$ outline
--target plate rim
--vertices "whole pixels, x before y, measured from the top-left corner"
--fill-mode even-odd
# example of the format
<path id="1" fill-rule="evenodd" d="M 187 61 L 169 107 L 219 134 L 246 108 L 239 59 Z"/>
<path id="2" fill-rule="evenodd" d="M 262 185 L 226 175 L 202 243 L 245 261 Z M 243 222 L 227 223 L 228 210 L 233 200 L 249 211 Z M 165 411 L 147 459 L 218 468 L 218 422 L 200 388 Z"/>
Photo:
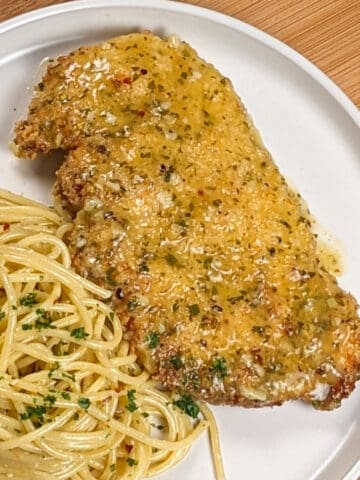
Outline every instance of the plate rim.
<path id="1" fill-rule="evenodd" d="M 251 25 L 242 20 L 207 8 L 185 3 L 175 0 L 73 0 L 36 9 L 13 17 L 0 23 L 0 38 L 7 33 L 35 21 L 44 19 L 65 13 L 84 10 L 90 10 L 100 8 L 145 8 L 149 10 L 164 10 L 193 16 L 219 24 L 243 34 L 275 51 L 297 66 L 322 88 L 343 110 L 356 126 L 360 127 L 360 110 L 355 104 L 327 74 L 300 53 L 282 41 L 258 28 Z M 360 456 L 358 461 L 343 474 L 343 480 L 355 480 L 360 473 Z"/>
<path id="2" fill-rule="evenodd" d="M 285 43 L 260 29 L 249 24 L 242 20 L 201 6 L 184 3 L 174 0 L 74 0 L 40 8 L 16 16 L 0 23 L 0 37 L 9 31 L 38 20 L 64 13 L 86 9 L 114 7 L 119 8 L 140 8 L 164 10 L 195 16 L 221 24 L 244 34 L 276 51 L 299 67 L 324 89 L 342 108 L 356 125 L 360 128 L 360 111 L 355 104 L 332 79 L 317 66 L 296 50 Z"/>

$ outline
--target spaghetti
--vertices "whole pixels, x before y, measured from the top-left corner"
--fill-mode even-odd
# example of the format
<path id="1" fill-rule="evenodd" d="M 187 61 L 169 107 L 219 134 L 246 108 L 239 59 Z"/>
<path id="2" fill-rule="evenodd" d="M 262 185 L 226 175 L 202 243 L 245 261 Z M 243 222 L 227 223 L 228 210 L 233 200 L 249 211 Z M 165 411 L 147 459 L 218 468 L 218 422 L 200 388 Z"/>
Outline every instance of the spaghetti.
<path id="1" fill-rule="evenodd" d="M 224 480 L 216 426 L 213 416 L 207 406 L 200 406 L 203 419 L 193 420 L 174 404 L 181 405 L 175 398 L 154 388 L 147 371 L 141 368 L 122 335 L 121 323 L 107 303 L 110 293 L 74 273 L 71 269 L 70 255 L 62 239 L 71 227 L 63 223 L 54 210 L 0 189 L 0 478 L 20 478 L 52 480 L 127 479 L 137 480 L 157 474 L 173 466 L 185 456 L 195 439 L 210 427 L 216 476 L 217 480 Z"/>

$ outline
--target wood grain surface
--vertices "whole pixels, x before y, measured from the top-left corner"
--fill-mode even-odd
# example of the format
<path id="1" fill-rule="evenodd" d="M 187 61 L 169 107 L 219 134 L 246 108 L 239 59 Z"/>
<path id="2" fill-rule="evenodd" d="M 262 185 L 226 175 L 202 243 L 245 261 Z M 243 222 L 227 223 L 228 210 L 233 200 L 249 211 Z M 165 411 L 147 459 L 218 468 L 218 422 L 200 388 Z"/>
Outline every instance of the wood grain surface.
<path id="1" fill-rule="evenodd" d="M 253 25 L 273 35 L 294 48 L 314 63 L 338 84 L 357 106 L 360 107 L 360 0 L 182 0 L 182 2 L 209 8 L 235 17 Z M 14 16 L 41 7 L 61 3 L 56 0 L 0 0 L 0 22 Z"/>

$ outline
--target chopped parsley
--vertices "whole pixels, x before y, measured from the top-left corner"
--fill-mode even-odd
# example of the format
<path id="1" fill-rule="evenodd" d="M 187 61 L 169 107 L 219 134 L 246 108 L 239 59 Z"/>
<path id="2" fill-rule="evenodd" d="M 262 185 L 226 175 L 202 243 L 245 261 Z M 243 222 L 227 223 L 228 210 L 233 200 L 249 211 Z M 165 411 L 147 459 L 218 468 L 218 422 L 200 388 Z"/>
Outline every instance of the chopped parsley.
<path id="1" fill-rule="evenodd" d="M 244 299 L 244 295 L 240 295 L 236 296 L 227 298 L 227 301 L 233 305 L 240 301 Z"/>
<path id="2" fill-rule="evenodd" d="M 178 260 L 177 259 L 174 255 L 169 253 L 169 254 L 166 255 L 165 259 L 167 263 L 171 266 L 174 266 L 178 264 Z"/>
<path id="3" fill-rule="evenodd" d="M 221 357 L 214 359 L 210 368 L 211 372 L 219 378 L 222 379 L 228 374 L 226 365 L 226 361 L 224 357 Z"/>
<path id="4" fill-rule="evenodd" d="M 22 326 L 22 330 L 26 331 L 29 330 L 30 330 L 34 327 L 30 324 L 23 324 Z"/>
<path id="5" fill-rule="evenodd" d="M 70 394 L 67 392 L 64 391 L 62 392 L 61 393 L 62 398 L 66 400 L 70 400 L 71 398 Z"/>
<path id="6" fill-rule="evenodd" d="M 212 257 L 207 257 L 204 261 L 203 263 L 205 268 L 208 269 L 211 267 L 212 261 L 213 260 Z"/>
<path id="7" fill-rule="evenodd" d="M 44 329 L 54 329 L 57 328 L 50 323 L 52 323 L 52 319 L 48 311 L 47 313 L 43 308 L 40 308 L 35 311 L 38 318 L 35 321 L 35 329 L 39 331 L 43 330 Z"/>
<path id="8" fill-rule="evenodd" d="M 34 325 L 26 323 L 21 326 L 22 330 L 27 331 L 25 330 L 30 330 L 34 328 L 39 331 L 43 330 L 44 329 L 53 329 L 57 328 L 52 324 L 52 319 L 49 313 L 44 310 L 45 309 L 39 308 L 41 309 L 36 309 L 36 313 L 37 317 L 35 321 Z"/>
<path id="9" fill-rule="evenodd" d="M 37 295 L 36 292 L 31 292 L 27 294 L 20 298 L 20 305 L 25 306 L 31 307 L 38 303 L 36 295 Z"/>
<path id="10" fill-rule="evenodd" d="M 141 273 L 145 273 L 149 272 L 149 268 L 146 262 L 142 262 L 139 267 L 139 272 Z"/>
<path id="11" fill-rule="evenodd" d="M 127 461 L 128 465 L 132 467 L 137 465 L 138 463 L 138 461 L 132 458 L 127 458 Z"/>
<path id="12" fill-rule="evenodd" d="M 129 312 L 134 311 L 140 304 L 139 299 L 136 297 L 134 297 L 127 302 L 127 307 Z"/>
<path id="13" fill-rule="evenodd" d="M 182 394 L 179 399 L 174 401 L 174 404 L 188 415 L 193 418 L 197 418 L 200 411 L 199 407 L 192 397 L 191 395 L 187 394 Z"/>
<path id="14" fill-rule="evenodd" d="M 53 378 L 52 377 L 55 371 L 59 369 L 60 365 L 59 362 L 56 362 L 53 367 L 50 368 L 48 375 L 49 378 Z M 23 326 L 24 328 L 24 325 Z"/>
<path id="15" fill-rule="evenodd" d="M 77 402 L 80 407 L 85 410 L 87 410 L 90 406 L 90 401 L 89 399 L 84 397 L 80 397 Z"/>
<path id="16" fill-rule="evenodd" d="M 258 334 L 258 335 L 263 336 L 265 332 L 265 327 L 263 326 L 258 325 L 254 325 L 251 329 L 253 333 L 254 332 Z"/>
<path id="17" fill-rule="evenodd" d="M 81 328 L 76 328 L 71 330 L 70 335 L 75 338 L 78 339 L 85 339 L 90 334 L 85 331 L 84 327 L 79 327 Z"/>
<path id="18" fill-rule="evenodd" d="M 166 183 L 170 182 L 172 174 L 173 172 L 174 174 L 174 168 L 171 164 L 168 168 L 169 169 L 165 169 L 164 175 L 164 179 Z"/>
<path id="19" fill-rule="evenodd" d="M 47 403 L 49 407 L 51 407 L 55 404 L 56 400 L 56 396 L 52 395 L 46 395 L 43 399 L 44 403 Z"/>
<path id="20" fill-rule="evenodd" d="M 107 269 L 106 274 L 105 281 L 109 284 L 113 286 L 116 286 L 117 284 L 116 280 L 113 278 L 113 274 L 116 273 L 116 269 L 113 267 L 109 267 L 111 268 Z"/>
<path id="21" fill-rule="evenodd" d="M 136 403 L 136 399 L 135 394 L 136 392 L 133 388 L 131 391 L 130 389 L 127 393 L 128 405 L 127 403 L 126 408 L 129 412 L 133 412 L 138 409 L 138 407 Z"/>
<path id="22" fill-rule="evenodd" d="M 45 406 L 34 406 L 36 407 L 30 406 L 26 406 L 26 413 L 22 413 L 20 416 L 21 420 L 34 420 L 35 422 L 39 422 L 43 423 L 44 419 L 44 416 L 47 410 Z"/>
<path id="23" fill-rule="evenodd" d="M 177 301 L 172 305 L 172 310 L 174 314 L 180 307 L 180 303 Z"/>
<path id="24" fill-rule="evenodd" d="M 35 320 L 35 329 L 39 331 L 40 331 L 44 329 L 53 329 L 57 328 L 55 326 L 51 324 L 52 320 L 51 318 L 47 318 L 43 320 L 42 320 L 38 318 L 38 319 Z"/>
<path id="25" fill-rule="evenodd" d="M 158 332 L 151 332 L 147 335 L 146 339 L 149 348 L 152 349 L 156 348 L 158 346 L 160 338 L 160 336 Z"/>
<path id="26" fill-rule="evenodd" d="M 172 367 L 176 370 L 178 370 L 183 367 L 184 367 L 184 364 L 180 357 L 176 355 L 175 355 L 170 358 L 169 362 L 171 366 Z"/>
<path id="27" fill-rule="evenodd" d="M 200 313 L 200 309 L 198 304 L 192 304 L 187 307 L 189 311 L 189 313 L 191 317 L 196 316 Z"/>
<path id="28" fill-rule="evenodd" d="M 116 465 L 115 464 L 111 464 L 109 468 L 111 472 L 114 472 L 116 467 Z"/>

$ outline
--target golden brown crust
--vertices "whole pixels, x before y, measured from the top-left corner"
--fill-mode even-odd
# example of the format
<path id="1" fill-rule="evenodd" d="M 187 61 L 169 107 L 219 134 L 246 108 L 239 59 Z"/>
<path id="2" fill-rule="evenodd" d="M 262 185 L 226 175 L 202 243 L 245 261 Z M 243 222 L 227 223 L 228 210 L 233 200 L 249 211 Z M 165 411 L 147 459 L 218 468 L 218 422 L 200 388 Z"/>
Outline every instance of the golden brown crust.
<path id="1" fill-rule="evenodd" d="M 32 157 L 56 148 L 63 148 L 69 154 L 58 173 L 54 193 L 56 201 L 74 220 L 74 228 L 68 240 L 76 271 L 114 290 L 114 305 L 122 320 L 133 349 L 164 387 L 189 393 L 208 402 L 256 407 L 280 404 L 286 400 L 303 399 L 322 409 L 334 409 L 350 393 L 360 375 L 360 325 L 356 301 L 338 286 L 337 281 L 319 262 L 309 217 L 300 198 L 289 189 L 270 156 L 261 143 L 229 81 L 198 57 L 187 44 L 143 33 L 125 36 L 95 47 L 82 48 L 51 64 L 32 102 L 27 120 L 18 123 L 15 141 L 19 155 Z"/>

